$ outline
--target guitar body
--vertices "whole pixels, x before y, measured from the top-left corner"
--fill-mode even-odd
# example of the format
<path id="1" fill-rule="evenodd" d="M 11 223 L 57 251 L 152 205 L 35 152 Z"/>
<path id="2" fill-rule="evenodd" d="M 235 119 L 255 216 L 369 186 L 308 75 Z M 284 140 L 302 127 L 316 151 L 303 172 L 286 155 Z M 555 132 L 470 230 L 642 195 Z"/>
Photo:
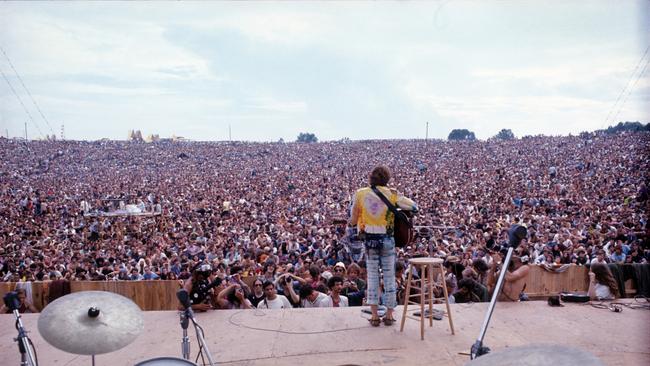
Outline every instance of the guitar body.
<path id="1" fill-rule="evenodd" d="M 398 209 L 397 211 L 397 215 L 395 215 L 394 228 L 394 237 L 396 246 L 401 248 L 406 246 L 410 244 L 414 240 L 415 236 L 415 231 L 411 220 L 412 214 L 411 212 Z"/>

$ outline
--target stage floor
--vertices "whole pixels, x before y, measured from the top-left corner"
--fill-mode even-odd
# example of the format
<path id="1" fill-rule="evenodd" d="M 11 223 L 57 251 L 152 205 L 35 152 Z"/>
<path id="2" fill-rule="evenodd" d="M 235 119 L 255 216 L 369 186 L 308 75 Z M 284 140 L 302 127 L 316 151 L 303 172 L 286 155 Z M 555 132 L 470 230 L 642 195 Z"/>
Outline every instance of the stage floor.
<path id="1" fill-rule="evenodd" d="M 209 347 L 216 362 L 221 365 L 463 365 L 469 361 L 468 351 L 478 335 L 488 303 L 451 305 L 456 334 L 452 335 L 446 318 L 425 329 L 425 341 L 420 340 L 419 322 L 407 318 L 405 332 L 399 333 L 399 321 L 391 327 L 372 328 L 360 308 L 226 311 L 214 311 L 197 315 L 198 322 L 204 327 Z M 585 305 L 568 304 L 564 307 L 550 307 L 542 300 L 519 303 L 498 303 L 484 342 L 495 353 L 508 347 L 536 344 L 557 344 L 578 348 L 594 354 L 607 365 L 650 365 L 650 311 L 625 308 L 621 314 Z M 176 312 L 144 312 L 145 330 L 132 344 L 123 349 L 96 357 L 96 365 L 132 365 L 143 360 L 166 356 L 180 357 L 181 330 Z M 74 355 L 57 350 L 45 342 L 37 330 L 38 314 L 24 314 L 23 321 L 35 345 L 41 366 L 54 365 L 91 365 L 91 357 Z M 13 339 L 16 335 L 13 315 L 0 315 L 0 365 L 19 365 L 19 352 Z M 194 333 L 190 332 L 193 359 L 198 348 Z M 398 307 L 397 315 L 399 320 L 402 307 Z"/>

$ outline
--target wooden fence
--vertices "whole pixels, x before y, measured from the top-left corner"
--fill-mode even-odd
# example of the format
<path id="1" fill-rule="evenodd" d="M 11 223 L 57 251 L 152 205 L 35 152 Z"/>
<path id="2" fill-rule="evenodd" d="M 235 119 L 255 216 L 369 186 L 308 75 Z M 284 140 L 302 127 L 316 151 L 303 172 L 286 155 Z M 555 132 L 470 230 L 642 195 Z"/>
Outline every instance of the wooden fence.
<path id="1" fill-rule="evenodd" d="M 179 281 L 166 281 L 155 280 L 151 281 L 88 281 L 70 282 L 70 292 L 91 291 L 106 291 L 116 293 L 131 299 L 143 310 L 149 311 L 168 310 L 176 310 L 178 305 L 176 293 L 179 288 Z M 571 265 L 566 271 L 559 273 L 550 272 L 540 266 L 531 266 L 525 292 L 532 298 L 540 298 L 558 294 L 563 291 L 571 292 L 588 290 L 588 267 Z M 37 309 L 42 310 L 47 304 L 49 292 L 49 282 L 34 282 L 31 283 L 33 303 Z M 16 283 L 0 283 L 0 296 L 15 289 Z M 626 286 L 628 295 L 634 294 L 635 290 L 631 286 L 631 282 L 627 281 Z M 245 279 L 248 284 L 252 286 L 253 276 Z"/>

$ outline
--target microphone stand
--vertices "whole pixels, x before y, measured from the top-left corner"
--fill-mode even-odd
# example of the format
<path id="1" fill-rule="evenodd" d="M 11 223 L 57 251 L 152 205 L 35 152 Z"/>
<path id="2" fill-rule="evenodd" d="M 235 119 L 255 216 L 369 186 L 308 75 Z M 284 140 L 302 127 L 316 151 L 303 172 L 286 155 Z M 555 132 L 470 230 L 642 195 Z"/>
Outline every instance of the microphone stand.
<path id="1" fill-rule="evenodd" d="M 203 355 L 203 351 L 208 360 L 210 366 L 214 366 L 214 361 L 205 341 L 203 328 L 196 322 L 187 291 L 181 290 L 176 294 L 185 310 L 180 311 L 180 323 L 183 331 L 182 348 L 182 357 L 190 362 L 190 344 L 187 332 L 190 319 L 195 329 L 195 330 L 199 347 L 199 352 L 196 358 Z"/>
<path id="2" fill-rule="evenodd" d="M 497 301 L 498 296 L 501 291 L 506 272 L 510 262 L 514 248 L 510 246 L 507 252 L 506 257 L 502 266 L 500 274 L 489 305 L 488 311 L 481 328 L 479 336 L 471 348 L 470 357 L 472 360 L 490 352 L 490 348 L 483 345 L 483 341 L 493 312 Z"/>
<path id="3" fill-rule="evenodd" d="M 34 351 L 32 348 L 30 341 L 23 326 L 20 315 L 17 309 L 13 309 L 13 313 L 16 319 L 16 328 L 18 331 L 18 337 L 13 340 L 18 342 L 19 350 L 21 354 L 21 361 L 20 366 L 37 366 L 38 364 L 36 361 Z"/>
<path id="4" fill-rule="evenodd" d="M 182 358 L 190 361 L 190 343 L 187 328 L 188 330 L 189 320 L 192 316 L 190 313 L 192 312 L 191 307 L 179 312 L 180 318 L 180 322 L 182 329 L 183 333 L 182 342 Z"/>

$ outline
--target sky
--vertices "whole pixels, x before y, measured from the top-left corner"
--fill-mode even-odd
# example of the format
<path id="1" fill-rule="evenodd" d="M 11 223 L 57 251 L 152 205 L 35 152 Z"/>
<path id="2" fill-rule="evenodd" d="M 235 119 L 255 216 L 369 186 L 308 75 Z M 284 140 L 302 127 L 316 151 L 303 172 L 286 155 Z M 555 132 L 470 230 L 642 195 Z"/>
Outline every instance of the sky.
<path id="1" fill-rule="evenodd" d="M 300 132 L 314 133 L 320 140 L 422 138 L 427 137 L 445 139 L 452 129 L 467 128 L 480 139 L 489 138 L 505 127 L 517 135 L 567 135 L 604 128 L 620 121 L 650 122 L 650 51 L 650 0 L 594 1 L 445 1 L 426 2 L 69 2 L 0 2 L 0 134 L 23 137 L 25 121 L 29 138 L 61 133 L 62 123 L 66 140 L 126 139 L 129 129 L 141 130 L 143 135 L 182 136 L 194 140 L 294 141 Z"/>

